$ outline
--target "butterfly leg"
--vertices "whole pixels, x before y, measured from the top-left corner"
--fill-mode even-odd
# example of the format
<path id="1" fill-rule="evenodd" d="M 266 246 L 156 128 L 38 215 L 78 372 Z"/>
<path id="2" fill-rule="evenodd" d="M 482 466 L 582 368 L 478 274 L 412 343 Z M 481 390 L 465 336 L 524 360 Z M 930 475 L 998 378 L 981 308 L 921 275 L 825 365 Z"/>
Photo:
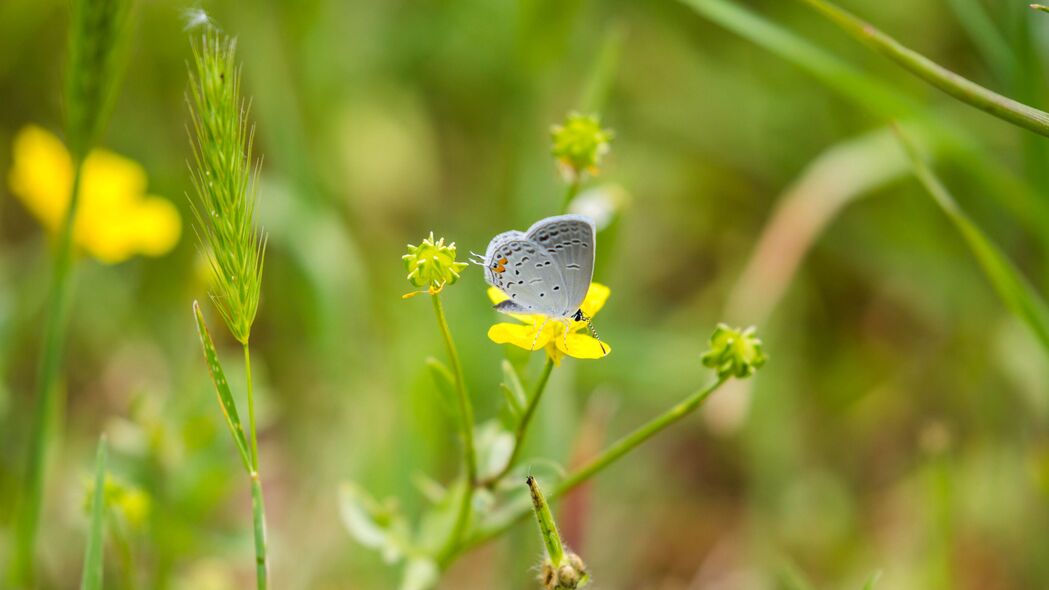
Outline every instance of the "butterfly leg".
<path id="1" fill-rule="evenodd" d="M 536 330 L 533 342 L 530 348 L 530 352 L 535 350 L 539 335 L 542 333 L 545 328 L 546 323 L 548 322 L 548 318 L 543 321 L 538 330 Z M 533 328 L 536 326 L 533 324 Z"/>

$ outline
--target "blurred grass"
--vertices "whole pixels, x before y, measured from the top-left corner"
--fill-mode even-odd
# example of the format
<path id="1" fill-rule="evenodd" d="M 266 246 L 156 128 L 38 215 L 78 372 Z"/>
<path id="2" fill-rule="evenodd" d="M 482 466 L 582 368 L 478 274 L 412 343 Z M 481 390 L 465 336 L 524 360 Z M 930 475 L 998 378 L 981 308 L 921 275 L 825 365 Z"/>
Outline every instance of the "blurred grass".
<path id="1" fill-rule="evenodd" d="M 563 189 L 548 155 L 548 126 L 586 102 L 591 72 L 613 38 L 623 39 L 601 116 L 617 137 L 599 184 L 617 185 L 630 194 L 613 236 L 602 234 L 597 278 L 614 289 L 598 327 L 616 351 L 607 361 L 568 363 L 552 375 L 522 457 L 568 460 L 577 423 L 595 394 L 616 401 L 606 434 L 611 439 L 676 401 L 704 374 L 698 358 L 782 198 L 827 150 L 899 120 L 910 126 L 965 212 L 1039 290 L 1049 284 L 1044 139 L 1002 124 L 926 87 L 793 2 L 721 2 L 722 19 L 712 21 L 713 1 L 670 2 L 402 3 L 267 0 L 254 10 L 219 0 L 205 5 L 225 32 L 238 36 L 265 159 L 259 215 L 271 241 L 253 356 L 275 585 L 284 588 L 389 588 L 397 575 L 351 540 L 336 517 L 336 482 L 351 478 L 379 497 L 396 496 L 410 515 L 426 505 L 412 482 L 416 471 L 451 480 L 459 447 L 424 358 L 442 354 L 429 310 L 403 301 L 402 248 L 432 229 L 476 251 L 497 231 L 524 227 L 558 207 Z M 738 430 L 725 429 L 711 412 L 653 440 L 594 481 L 577 546 L 603 588 L 775 587 L 779 560 L 786 554 L 816 587 L 861 588 L 875 568 L 885 571 L 875 588 L 930 588 L 945 569 L 957 588 L 1040 588 L 1048 582 L 1049 375 L 1037 340 L 1004 308 L 956 230 L 916 183 L 887 180 L 836 212 L 814 239 L 761 329 L 773 360 L 759 377 Z M 227 476 L 238 468 L 185 309 L 208 290 L 188 236 L 170 256 L 110 266 L 84 261 L 70 327 L 65 427 L 46 499 L 44 588 L 67 588 L 79 580 L 83 517 L 69 508 L 101 429 L 110 434 L 110 471 L 148 491 L 153 510 L 132 543 L 144 588 L 226 588 L 251 584 L 250 530 L 241 488 Z M 0 6 L 0 335 L 0 527 L 9 532 L 24 445 L 44 286 L 47 237 L 7 191 L 11 137 L 28 122 L 59 129 L 65 3 L 16 0 Z M 178 2 L 138 3 L 127 80 L 103 144 L 144 164 L 152 191 L 172 200 L 188 220 L 184 91 L 188 47 Z M 1012 73 L 985 55 L 989 37 L 956 17 L 954 2 L 885 3 L 853 0 L 841 4 L 923 54 L 982 85 L 1044 109 L 1047 16 L 1001 0 L 978 3 L 1014 58 Z M 492 321 L 480 274 L 469 271 L 443 298 L 481 419 L 500 408 L 503 352 L 484 337 Z M 450 573 L 446 588 L 529 588 L 540 541 L 526 525 L 503 541 L 466 555 Z M 782 40 L 799 41 L 836 65 L 812 74 Z M 510 355 L 527 388 L 541 372 L 540 359 Z M 729 10 L 751 16 L 732 31 L 722 27 Z M 219 354 L 237 354 L 235 341 L 216 339 Z"/>

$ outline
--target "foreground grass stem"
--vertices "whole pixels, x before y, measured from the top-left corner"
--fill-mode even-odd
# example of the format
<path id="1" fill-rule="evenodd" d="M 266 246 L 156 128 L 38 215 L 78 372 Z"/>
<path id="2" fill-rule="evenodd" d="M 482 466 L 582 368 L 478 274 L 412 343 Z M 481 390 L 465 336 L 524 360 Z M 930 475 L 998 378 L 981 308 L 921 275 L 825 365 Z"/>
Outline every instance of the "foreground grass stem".
<path id="1" fill-rule="evenodd" d="M 65 214 L 54 251 L 51 284 L 46 310 L 43 352 L 39 366 L 36 390 L 36 406 L 33 417 L 32 433 L 22 496 L 22 508 L 17 513 L 13 568 L 13 582 L 15 586 L 31 586 L 33 582 L 33 565 L 36 540 L 44 492 L 44 481 L 46 469 L 47 447 L 51 437 L 57 394 L 57 383 L 65 335 L 71 290 L 70 281 L 73 255 L 72 240 L 83 163 L 79 160 L 74 163 L 74 175 L 69 206 Z"/>

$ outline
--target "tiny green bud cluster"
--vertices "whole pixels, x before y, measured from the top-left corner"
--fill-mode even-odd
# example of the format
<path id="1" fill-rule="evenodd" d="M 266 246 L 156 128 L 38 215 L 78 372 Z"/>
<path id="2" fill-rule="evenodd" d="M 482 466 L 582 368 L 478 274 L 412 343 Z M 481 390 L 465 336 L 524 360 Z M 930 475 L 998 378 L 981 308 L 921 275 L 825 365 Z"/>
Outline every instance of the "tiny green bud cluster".
<path id="1" fill-rule="evenodd" d="M 583 588 L 589 583 L 590 579 L 583 561 L 577 554 L 569 552 L 565 555 L 563 563 L 556 568 L 548 558 L 542 563 L 539 580 L 544 590 L 574 590 Z"/>
<path id="2" fill-rule="evenodd" d="M 723 379 L 728 377 L 745 378 L 750 376 L 763 366 L 767 359 L 762 348 L 762 342 L 756 335 L 756 330 L 753 326 L 745 329 L 732 328 L 724 324 L 719 324 L 714 331 L 710 339 L 710 349 L 701 357 L 704 365 L 717 371 L 718 377 Z"/>
<path id="3" fill-rule="evenodd" d="M 584 115 L 575 112 L 568 114 L 563 124 L 551 127 L 552 145 L 552 155 L 557 158 L 567 176 L 573 181 L 585 174 L 598 175 L 600 168 L 601 158 L 609 152 L 613 134 L 611 130 L 602 129 L 598 115 Z"/>
<path id="4" fill-rule="evenodd" d="M 430 232 L 429 237 L 423 240 L 418 246 L 408 245 L 408 253 L 401 257 L 408 271 L 407 280 L 416 287 L 428 288 L 432 291 L 439 290 L 446 285 L 454 284 L 460 278 L 460 272 L 469 264 L 462 262 L 456 262 L 456 248 L 454 242 L 446 245 L 443 237 L 435 241 L 434 233 Z"/>

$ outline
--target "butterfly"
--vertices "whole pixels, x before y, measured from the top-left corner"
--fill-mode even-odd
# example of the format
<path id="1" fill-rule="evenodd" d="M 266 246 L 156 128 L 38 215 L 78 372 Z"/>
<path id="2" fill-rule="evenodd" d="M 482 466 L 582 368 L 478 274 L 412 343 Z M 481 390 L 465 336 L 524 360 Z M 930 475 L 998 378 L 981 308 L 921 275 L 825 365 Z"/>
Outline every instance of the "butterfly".
<path id="1" fill-rule="evenodd" d="M 538 314 L 566 324 L 566 338 L 570 321 L 586 322 L 596 340 L 597 335 L 590 319 L 579 309 L 590 287 L 594 266 L 596 242 L 596 230 L 593 220 L 581 215 L 569 214 L 545 218 L 535 223 L 525 232 L 513 230 L 500 233 L 491 240 L 483 257 L 475 253 L 472 262 L 485 268 L 485 282 L 503 291 L 509 298 L 495 305 L 495 310 L 509 314 Z M 545 322 L 537 332 L 536 338 L 545 326 Z"/>

